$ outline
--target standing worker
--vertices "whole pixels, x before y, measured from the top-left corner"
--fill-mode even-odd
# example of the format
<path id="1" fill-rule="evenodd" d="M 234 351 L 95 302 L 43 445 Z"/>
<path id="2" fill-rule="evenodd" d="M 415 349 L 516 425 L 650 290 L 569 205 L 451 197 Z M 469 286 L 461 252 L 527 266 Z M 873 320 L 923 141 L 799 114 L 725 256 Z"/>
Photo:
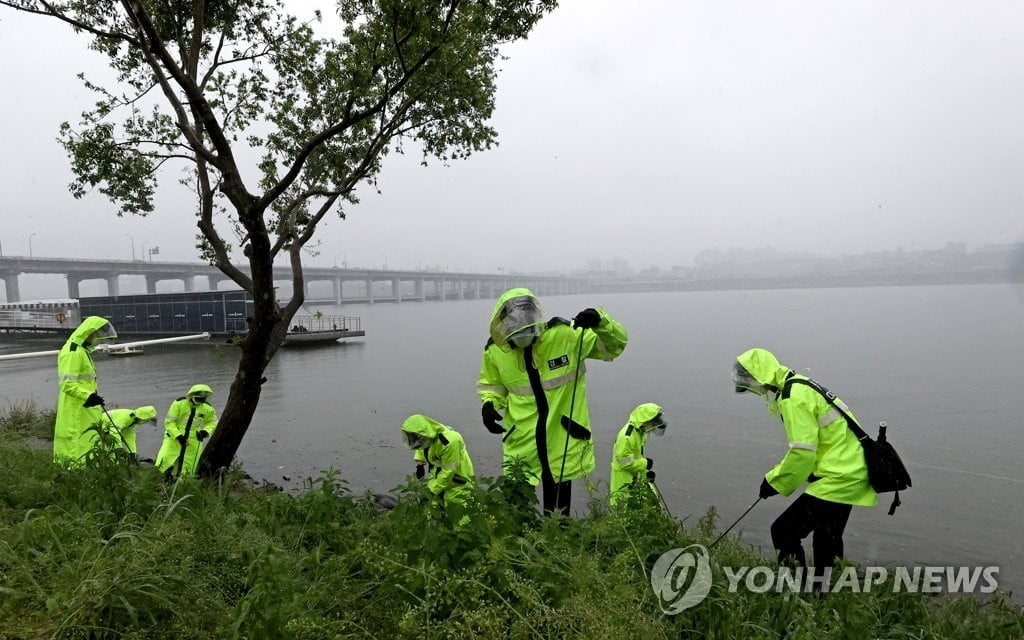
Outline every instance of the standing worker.
<path id="1" fill-rule="evenodd" d="M 204 442 L 217 426 L 216 410 L 207 402 L 213 394 L 212 388 L 204 384 L 196 384 L 189 389 L 186 396 L 176 399 L 169 407 L 165 420 L 165 436 L 154 465 L 170 477 L 193 476 Z"/>
<path id="2" fill-rule="evenodd" d="M 465 505 L 475 476 L 473 465 L 463 438 L 457 431 L 427 416 L 416 414 L 406 419 L 402 426 L 402 431 L 405 444 L 414 451 L 414 459 L 417 465 L 417 477 L 430 474 L 426 485 L 430 492 L 439 498 L 443 505 L 456 504 Z"/>
<path id="3" fill-rule="evenodd" d="M 620 429 L 614 444 L 611 465 L 609 502 L 613 506 L 625 498 L 631 488 L 640 487 L 653 490 L 655 475 L 653 458 L 645 457 L 644 448 L 650 433 L 663 436 L 667 426 L 660 406 L 654 403 L 645 403 L 638 406 L 630 413 L 628 422 Z"/>
<path id="4" fill-rule="evenodd" d="M 506 468 L 518 460 L 525 468 L 531 483 L 542 485 L 544 513 L 551 513 L 557 510 L 568 516 L 571 500 L 571 480 L 589 473 L 595 468 L 594 444 L 591 435 L 584 362 L 587 358 L 611 361 L 622 353 L 628 340 L 626 329 L 602 309 L 587 308 L 577 314 L 572 323 L 559 317 L 545 321 L 539 302 L 529 289 L 513 288 L 501 295 L 490 320 L 490 336 L 483 353 L 477 390 L 482 402 L 482 421 L 490 433 L 502 434 L 504 461 Z M 504 427 L 498 422 L 507 417 Z"/>
<path id="5" fill-rule="evenodd" d="M 779 564 L 807 568 L 802 540 L 813 532 L 813 552 L 815 575 L 822 576 L 844 552 L 843 534 L 853 506 L 873 506 L 877 504 L 877 495 L 870 485 L 862 446 L 847 424 L 844 413 L 856 419 L 843 402 L 809 379 L 780 364 L 772 353 L 762 348 L 753 348 L 740 355 L 734 364 L 732 379 L 737 393 L 751 392 L 764 397 L 771 415 L 782 419 L 790 448 L 781 461 L 763 477 L 759 490 L 760 498 L 765 499 L 778 494 L 789 496 L 807 481 L 807 488 L 775 521 L 771 528 L 773 546 L 777 550 Z"/>
<path id="6" fill-rule="evenodd" d="M 55 462 L 70 467 L 82 465 L 82 457 L 92 449 L 96 437 L 86 430 L 99 423 L 103 410 L 104 400 L 98 393 L 98 383 L 95 366 L 91 354 L 99 342 L 117 338 L 117 332 L 109 321 L 99 316 L 89 316 L 81 322 L 64 344 L 58 354 L 57 364 L 59 392 L 56 410 L 53 451 Z"/>
<path id="7" fill-rule="evenodd" d="M 137 437 L 136 428 L 147 423 L 155 424 L 158 416 L 156 408 L 152 406 L 142 406 L 135 409 L 116 409 L 109 411 L 107 415 L 101 416 L 101 424 L 111 432 L 114 439 L 115 446 L 122 447 L 133 456 L 137 455 Z"/>

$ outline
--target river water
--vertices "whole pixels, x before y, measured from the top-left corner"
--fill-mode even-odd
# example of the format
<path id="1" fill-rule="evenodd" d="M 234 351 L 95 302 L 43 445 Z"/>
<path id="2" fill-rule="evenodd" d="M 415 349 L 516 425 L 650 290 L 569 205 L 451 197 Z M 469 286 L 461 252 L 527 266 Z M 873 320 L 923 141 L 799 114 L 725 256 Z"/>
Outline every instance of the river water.
<path id="1" fill-rule="evenodd" d="M 715 504 L 725 528 L 756 498 L 761 476 L 787 451 L 784 430 L 756 397 L 734 394 L 728 377 L 734 357 L 752 345 L 772 349 L 783 363 L 817 379 L 846 401 L 872 436 L 880 419 L 889 423 L 889 436 L 907 463 L 915 484 L 894 517 L 887 516 L 888 494 L 875 509 L 855 508 L 846 532 L 846 555 L 863 564 L 999 565 L 1001 586 L 1024 591 L 1024 423 L 1021 419 L 1021 365 L 1024 361 L 1024 295 L 1012 285 L 948 286 L 611 294 L 544 297 L 545 315 L 571 317 L 585 306 L 603 306 L 628 328 L 631 343 L 615 363 L 593 362 L 587 371 L 598 459 L 597 480 L 606 492 L 612 441 L 633 407 L 645 401 L 662 404 L 670 424 L 666 436 L 650 441 L 659 485 L 674 516 L 695 519 Z M 474 387 L 493 300 L 316 307 L 326 314 L 361 316 L 366 337 L 320 348 L 280 351 L 269 368 L 259 410 L 238 455 L 250 474 L 289 487 L 330 467 L 338 468 L 353 490 L 388 491 L 414 468 L 398 437 L 400 424 L 411 413 L 425 413 L 461 431 L 480 475 L 497 475 L 500 470 L 500 441 L 482 428 Z M 228 345 L 148 346 L 144 355 L 130 358 L 96 357 L 102 393 L 108 403 L 130 407 L 153 403 L 161 413 L 193 383 L 205 382 L 215 388 L 214 406 L 221 407 L 237 365 L 237 353 Z M 0 403 L 33 401 L 51 407 L 56 396 L 55 357 L 0 362 Z M 738 527 L 746 541 L 770 551 L 769 526 L 790 501 L 780 496 L 758 505 Z M 141 455 L 156 456 L 160 432 L 152 428 L 138 437 Z M 575 486 L 574 509 L 584 508 L 583 489 Z M 27 349 L 22 345 L 0 344 L 0 353 Z"/>

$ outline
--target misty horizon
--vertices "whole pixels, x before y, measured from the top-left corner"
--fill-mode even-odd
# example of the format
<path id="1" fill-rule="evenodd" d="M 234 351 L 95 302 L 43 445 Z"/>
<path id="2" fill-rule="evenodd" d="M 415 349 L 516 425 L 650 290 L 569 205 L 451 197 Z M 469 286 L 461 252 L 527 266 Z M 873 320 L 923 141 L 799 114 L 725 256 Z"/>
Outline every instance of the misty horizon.
<path id="1" fill-rule="evenodd" d="M 461 271 L 566 271 L 596 260 L 624 259 L 637 268 L 687 266 L 703 251 L 751 250 L 769 245 L 781 251 L 849 255 L 875 251 L 940 249 L 951 241 L 976 247 L 1024 240 L 1024 201 L 1019 176 L 1024 165 L 1024 67 L 1024 6 L 1019 3 L 861 3 L 833 6 L 810 2 L 696 4 L 651 0 L 628 11 L 608 0 L 568 0 L 541 21 L 528 40 L 509 46 L 497 80 L 495 126 L 500 146 L 462 161 L 421 165 L 417 150 L 384 158 L 378 193 L 369 185 L 359 186 L 360 204 L 346 208 L 347 220 L 331 217 L 316 235 L 320 255 L 305 260 L 316 267 L 342 264 L 415 269 L 417 265 L 446 265 Z M 20 62 L 0 68 L 0 82 L 19 90 L 19 98 L 1 104 L 5 149 L 0 166 L 5 195 L 0 243 L 4 254 L 127 260 L 157 246 L 164 261 L 198 261 L 193 196 L 176 184 L 176 168 L 165 172 L 154 215 L 124 218 L 96 191 L 77 201 L 68 192 L 70 162 L 55 138 L 61 121 L 77 124 L 77 115 L 94 101 L 74 75 L 105 83 L 112 76 L 105 62 L 63 24 L 5 10 L 0 15 L 0 57 Z M 323 2 L 289 3 L 289 9 L 308 19 Z M 333 34 L 330 18 L 321 29 Z"/>

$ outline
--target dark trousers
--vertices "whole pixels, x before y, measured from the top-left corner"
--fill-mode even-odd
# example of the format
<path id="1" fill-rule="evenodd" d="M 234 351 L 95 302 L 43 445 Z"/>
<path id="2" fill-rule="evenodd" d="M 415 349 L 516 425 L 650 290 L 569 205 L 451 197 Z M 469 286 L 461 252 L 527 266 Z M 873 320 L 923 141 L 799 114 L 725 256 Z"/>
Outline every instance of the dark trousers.
<path id="1" fill-rule="evenodd" d="M 563 515 L 569 516 L 571 500 L 571 480 L 565 481 L 558 483 L 546 474 L 542 474 L 543 510 L 544 514 L 549 514 L 557 510 L 561 511 Z"/>
<path id="2" fill-rule="evenodd" d="M 844 550 L 842 537 L 850 514 L 852 510 L 852 505 L 837 503 L 818 498 L 805 493 L 795 500 L 773 523 L 771 529 L 772 542 L 778 553 L 778 564 L 806 568 L 806 560 L 801 541 L 813 532 L 813 539 L 812 543 L 815 575 L 824 575 L 825 570 L 833 565 L 835 560 L 842 557 Z"/>

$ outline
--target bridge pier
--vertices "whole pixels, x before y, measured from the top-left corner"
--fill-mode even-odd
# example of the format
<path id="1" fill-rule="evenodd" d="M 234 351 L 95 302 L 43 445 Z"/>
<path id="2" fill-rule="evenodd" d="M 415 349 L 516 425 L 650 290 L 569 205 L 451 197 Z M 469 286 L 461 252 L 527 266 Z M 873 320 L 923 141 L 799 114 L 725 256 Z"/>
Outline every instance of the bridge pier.
<path id="1" fill-rule="evenodd" d="M 119 296 L 119 277 L 116 275 L 105 277 L 107 288 L 107 292 L 108 296 Z"/>
<path id="2" fill-rule="evenodd" d="M 373 280 L 372 276 L 368 276 L 365 281 L 366 285 L 366 290 L 367 298 L 369 303 L 374 303 L 373 286 Z"/>
<path id="3" fill-rule="evenodd" d="M 20 301 L 19 276 L 16 272 L 15 274 L 7 274 L 3 276 L 6 293 L 6 300 L 8 303 Z"/>
<path id="4" fill-rule="evenodd" d="M 68 287 L 67 285 L 68 297 L 74 299 L 80 298 L 80 285 L 82 278 L 69 273 L 67 276 Z"/>

